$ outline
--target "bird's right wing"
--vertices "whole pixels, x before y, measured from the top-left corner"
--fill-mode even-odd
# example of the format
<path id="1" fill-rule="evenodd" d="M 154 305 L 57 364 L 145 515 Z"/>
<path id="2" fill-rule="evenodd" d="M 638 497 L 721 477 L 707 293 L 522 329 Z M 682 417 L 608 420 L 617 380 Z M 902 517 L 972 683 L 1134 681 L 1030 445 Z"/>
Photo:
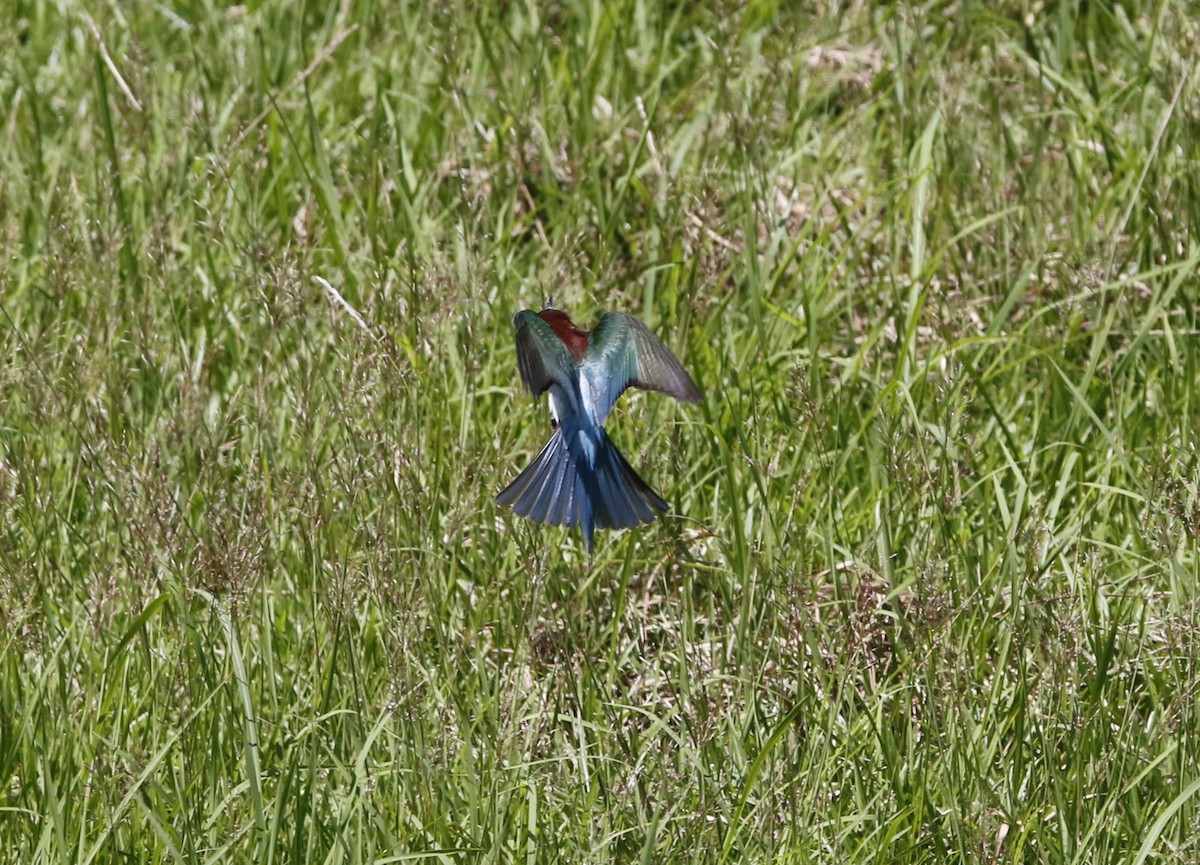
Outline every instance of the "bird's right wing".
<path id="1" fill-rule="evenodd" d="M 598 413 L 602 421 L 624 389 L 631 386 L 667 394 L 682 402 L 699 403 L 702 396 L 691 377 L 661 340 L 640 320 L 626 313 L 610 312 L 603 315 L 590 336 L 586 361 L 604 371 L 607 379 L 607 391 L 604 395 L 605 400 Z"/>
<path id="2" fill-rule="evenodd" d="M 521 377 L 527 389 L 536 397 L 556 383 L 565 391 L 571 390 L 570 382 L 562 378 L 563 373 L 574 368 L 574 361 L 567 347 L 550 326 L 536 313 L 530 310 L 523 310 L 515 316 L 513 321 L 516 333 L 517 358 Z"/>

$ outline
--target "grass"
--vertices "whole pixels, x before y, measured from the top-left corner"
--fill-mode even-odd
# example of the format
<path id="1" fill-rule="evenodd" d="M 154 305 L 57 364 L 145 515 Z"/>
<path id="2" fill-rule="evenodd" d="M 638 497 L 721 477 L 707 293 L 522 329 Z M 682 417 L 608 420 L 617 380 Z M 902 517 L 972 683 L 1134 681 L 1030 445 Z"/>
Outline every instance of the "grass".
<path id="1" fill-rule="evenodd" d="M 1199 347 L 1196 24 L 1186 3 L 800 4 L 316 4 L 59 4 L 10 2 L 0 68 L 0 670 L 0 845 L 17 862 L 1159 862 L 1200 858 L 1200 590 Z M 527 524 L 492 501 L 547 436 L 547 410 L 519 390 L 510 318 L 550 295 L 587 327 L 604 309 L 632 310 L 665 337 L 707 394 L 697 408 L 631 392 L 613 415 L 609 431 L 674 511 L 642 531 L 600 534 L 590 562 L 578 533 Z"/>

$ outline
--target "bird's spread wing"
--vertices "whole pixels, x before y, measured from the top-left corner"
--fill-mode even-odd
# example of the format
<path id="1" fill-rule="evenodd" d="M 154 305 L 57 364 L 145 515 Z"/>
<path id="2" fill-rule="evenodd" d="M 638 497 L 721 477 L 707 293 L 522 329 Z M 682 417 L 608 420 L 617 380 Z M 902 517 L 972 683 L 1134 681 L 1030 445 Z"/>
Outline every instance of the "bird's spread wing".
<path id="1" fill-rule="evenodd" d="M 603 419 L 621 394 L 630 386 L 665 393 L 683 402 L 696 403 L 701 400 L 701 393 L 687 372 L 656 335 L 638 319 L 626 313 L 610 312 L 603 315 L 590 335 L 584 363 L 590 367 L 608 371 L 606 403 L 597 407 L 599 416 Z"/>
<path id="2" fill-rule="evenodd" d="M 556 382 L 565 390 L 569 390 L 570 383 L 561 377 L 574 367 L 574 360 L 566 346 L 549 325 L 532 310 L 524 310 L 514 317 L 518 365 L 523 383 L 534 396 L 538 396 Z"/>

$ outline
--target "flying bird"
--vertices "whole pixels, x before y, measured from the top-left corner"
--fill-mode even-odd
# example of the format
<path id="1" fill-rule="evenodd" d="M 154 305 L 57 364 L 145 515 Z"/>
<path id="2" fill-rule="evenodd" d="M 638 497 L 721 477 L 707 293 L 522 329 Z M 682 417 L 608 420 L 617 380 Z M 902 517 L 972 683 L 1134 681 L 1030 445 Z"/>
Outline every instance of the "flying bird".
<path id="1" fill-rule="evenodd" d="M 514 316 L 518 365 L 524 385 L 536 398 L 548 389 L 553 433 L 537 457 L 513 482 L 496 496 L 496 500 L 535 522 L 581 528 L 588 555 L 592 554 L 594 528 L 628 528 L 655 520 L 655 511 L 667 511 L 668 504 L 637 474 L 604 431 L 604 423 L 617 399 L 630 386 L 662 392 L 688 403 L 699 403 L 702 394 L 680 363 L 645 324 L 625 312 L 605 312 L 590 333 L 577 327 L 565 312 L 548 307 L 540 312 L 525 310 Z"/>

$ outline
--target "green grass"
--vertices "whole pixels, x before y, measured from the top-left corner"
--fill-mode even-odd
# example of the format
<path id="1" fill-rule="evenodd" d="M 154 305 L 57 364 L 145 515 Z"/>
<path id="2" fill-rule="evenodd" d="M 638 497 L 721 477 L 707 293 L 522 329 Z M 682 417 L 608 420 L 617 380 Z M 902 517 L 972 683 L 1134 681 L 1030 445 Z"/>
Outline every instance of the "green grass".
<path id="1" fill-rule="evenodd" d="M 401 862 L 1158 863 L 1200 859 L 1200 484 L 1196 432 L 1200 427 L 1200 96 L 1194 11 L 1184 3 L 838 5 L 649 3 L 365 4 L 61 4 L 9 1 L 0 48 L 0 794 L 0 846 L 15 863 Z M 600 533 L 590 562 L 577 532 L 531 525 L 492 501 L 547 437 L 547 409 L 520 391 L 510 320 L 549 295 L 586 327 L 608 308 L 634 311 L 666 339 L 706 393 L 697 408 L 631 391 L 611 418 L 609 431 L 674 512 L 641 531 Z"/>

